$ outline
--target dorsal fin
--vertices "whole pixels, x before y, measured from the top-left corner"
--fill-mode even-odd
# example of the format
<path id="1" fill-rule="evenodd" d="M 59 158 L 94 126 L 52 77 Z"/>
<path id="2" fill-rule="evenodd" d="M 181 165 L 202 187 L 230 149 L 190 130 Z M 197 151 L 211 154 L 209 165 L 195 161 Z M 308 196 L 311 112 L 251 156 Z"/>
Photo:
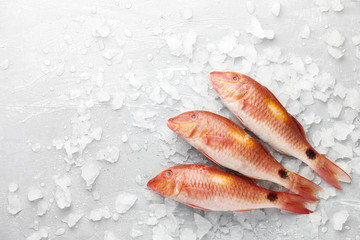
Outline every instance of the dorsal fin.
<path id="1" fill-rule="evenodd" d="M 288 114 L 290 116 L 301 133 L 305 138 L 306 139 L 307 137 L 305 132 L 302 126 L 292 115 Z M 269 93 L 273 99 L 273 100 L 277 101 L 275 102 L 281 106 L 281 107 L 285 109 L 286 113 L 288 112 L 286 110 L 280 102 L 275 96 L 272 92 L 265 87 L 264 86 Z"/>
<path id="2" fill-rule="evenodd" d="M 294 117 L 290 115 L 292 118 L 292 119 L 299 130 L 305 139 L 307 138 L 306 134 L 303 127 L 302 126 Z"/>

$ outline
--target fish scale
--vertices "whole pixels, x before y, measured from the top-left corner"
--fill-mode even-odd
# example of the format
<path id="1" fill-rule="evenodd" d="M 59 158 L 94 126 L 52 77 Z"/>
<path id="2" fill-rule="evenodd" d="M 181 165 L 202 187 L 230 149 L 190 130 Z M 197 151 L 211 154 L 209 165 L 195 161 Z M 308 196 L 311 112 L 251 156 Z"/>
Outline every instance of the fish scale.
<path id="1" fill-rule="evenodd" d="M 272 147 L 280 152 L 297 158 L 307 164 L 327 182 L 338 189 L 342 189 L 338 181 L 351 182 L 351 177 L 335 164 L 319 153 L 311 146 L 307 140 L 304 130 L 300 123 L 292 116 L 287 111 L 272 93 L 265 87 L 251 78 L 242 74 L 231 72 L 212 72 L 210 75 L 210 80 L 223 102 L 242 124 L 246 128 L 251 131 L 261 139 Z"/>
<path id="2" fill-rule="evenodd" d="M 221 116 L 207 111 L 190 111 L 179 115 L 168 120 L 168 126 L 174 131 L 181 136 L 190 144 L 199 150 L 215 163 L 233 170 L 252 178 L 267 180 L 277 183 L 287 188 L 293 192 L 313 200 L 317 200 L 316 194 L 322 190 L 319 186 L 300 176 L 287 170 L 273 158 L 269 151 L 259 142 L 232 121 Z"/>
<path id="3" fill-rule="evenodd" d="M 276 192 L 265 189 L 240 177 L 209 166 L 199 165 L 178 165 L 165 170 L 149 181 L 147 185 L 149 188 L 165 197 L 171 198 L 175 200 L 193 207 L 205 210 L 224 211 L 246 211 L 261 208 L 278 208 L 297 213 L 307 214 L 313 212 L 305 207 L 313 202 L 300 196 L 288 193 Z M 177 187 L 181 190 L 175 194 L 173 189 Z"/>

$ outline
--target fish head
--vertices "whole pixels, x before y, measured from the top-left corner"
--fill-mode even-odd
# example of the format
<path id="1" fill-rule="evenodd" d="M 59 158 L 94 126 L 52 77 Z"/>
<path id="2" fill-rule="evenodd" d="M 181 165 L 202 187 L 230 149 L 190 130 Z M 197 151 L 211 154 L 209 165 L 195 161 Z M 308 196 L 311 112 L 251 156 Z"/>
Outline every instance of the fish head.
<path id="1" fill-rule="evenodd" d="M 245 97 L 249 91 L 251 82 L 249 80 L 251 79 L 247 76 L 239 73 L 233 72 L 211 72 L 209 76 L 211 82 L 215 90 L 217 91 L 221 98 L 230 102 L 234 102 Z"/>
<path id="2" fill-rule="evenodd" d="M 200 137 L 205 134 L 205 128 L 203 123 L 201 122 L 206 121 L 206 117 L 202 115 L 205 115 L 200 111 L 189 111 L 191 112 L 186 112 L 168 120 L 167 125 L 168 127 L 181 136 L 186 139 L 195 139 Z"/>
<path id="3" fill-rule="evenodd" d="M 183 172 L 178 169 L 174 167 L 170 167 L 157 175 L 147 183 L 147 187 L 161 195 L 165 197 L 170 197 L 174 198 L 179 195 L 183 185 L 183 176 L 184 178 Z"/>

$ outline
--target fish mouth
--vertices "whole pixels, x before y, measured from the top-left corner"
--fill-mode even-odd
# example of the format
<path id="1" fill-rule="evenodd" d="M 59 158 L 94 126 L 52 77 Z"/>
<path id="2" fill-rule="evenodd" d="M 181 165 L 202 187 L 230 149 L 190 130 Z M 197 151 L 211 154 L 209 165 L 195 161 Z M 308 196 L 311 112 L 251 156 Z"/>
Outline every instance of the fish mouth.
<path id="1" fill-rule="evenodd" d="M 174 121 L 174 118 L 170 118 L 167 122 L 167 125 L 171 130 L 176 131 L 179 129 L 179 124 Z"/>
<path id="2" fill-rule="evenodd" d="M 157 181 L 158 183 L 157 178 L 157 177 L 154 178 L 148 181 L 147 186 L 148 188 L 154 191 L 156 191 Z"/>
<path id="3" fill-rule="evenodd" d="M 210 80 L 215 89 L 217 89 L 221 88 L 221 85 L 224 78 L 224 73 L 222 72 L 218 72 L 214 71 L 215 72 L 211 72 L 209 75 Z"/>

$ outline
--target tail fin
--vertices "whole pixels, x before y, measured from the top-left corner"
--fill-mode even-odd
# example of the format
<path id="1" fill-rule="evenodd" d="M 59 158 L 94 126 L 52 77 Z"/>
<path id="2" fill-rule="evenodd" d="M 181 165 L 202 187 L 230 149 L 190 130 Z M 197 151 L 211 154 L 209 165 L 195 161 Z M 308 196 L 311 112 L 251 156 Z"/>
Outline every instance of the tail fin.
<path id="1" fill-rule="evenodd" d="M 283 193 L 279 193 L 279 204 L 278 208 L 288 211 L 301 214 L 308 214 L 313 212 L 314 211 L 308 209 L 309 206 L 310 208 L 310 205 L 315 203 L 315 202 L 304 198 L 301 196 L 289 193 L 287 193 L 281 192 Z"/>
<path id="2" fill-rule="evenodd" d="M 350 176 L 343 170 L 324 156 L 320 154 L 317 154 L 313 165 L 311 166 L 314 171 L 327 182 L 336 188 L 342 190 L 342 188 L 340 185 L 339 181 L 345 182 L 349 183 L 352 180 Z"/>
<path id="3" fill-rule="evenodd" d="M 323 191 L 323 189 L 319 186 L 311 181 L 295 173 L 290 173 L 289 179 L 290 179 L 289 187 L 288 189 L 293 192 L 302 196 L 305 198 L 315 201 L 319 200 L 318 196 L 317 198 L 318 193 Z"/>

